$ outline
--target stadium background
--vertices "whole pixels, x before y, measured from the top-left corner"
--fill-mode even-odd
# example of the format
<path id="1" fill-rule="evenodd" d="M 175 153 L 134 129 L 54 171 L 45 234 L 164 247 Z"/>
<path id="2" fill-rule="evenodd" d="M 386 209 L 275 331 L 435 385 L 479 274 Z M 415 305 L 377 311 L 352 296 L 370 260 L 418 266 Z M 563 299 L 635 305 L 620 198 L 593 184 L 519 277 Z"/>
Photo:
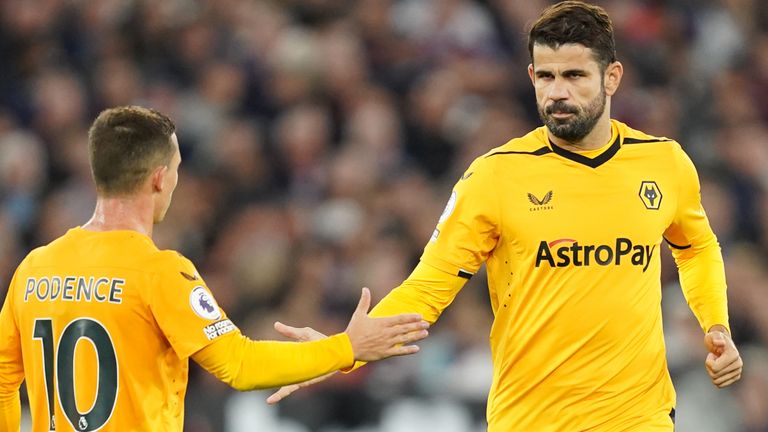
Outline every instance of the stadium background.
<path id="1" fill-rule="evenodd" d="M 342 331 L 363 286 L 370 286 L 376 301 L 408 275 L 428 238 L 455 181 L 472 158 L 539 125 L 527 73 L 526 26 L 548 2 L 540 0 L 282 0 L 135 1 L 123 0 L 3 0 L 0 9 L 0 299 L 15 267 L 29 249 L 47 242 L 90 217 L 95 196 L 87 165 L 86 130 L 98 111 L 115 105 L 138 104 L 157 108 L 176 120 L 183 157 L 180 184 L 167 220 L 155 230 L 158 246 L 179 250 L 194 261 L 226 311 L 252 337 L 277 338 L 270 325 L 275 319 L 328 332 Z M 627 71 L 613 107 L 613 116 L 649 133 L 679 139 L 700 168 L 704 204 L 725 252 L 733 330 L 746 363 L 743 381 L 725 391 L 712 388 L 703 368 L 702 335 L 681 296 L 669 254 L 664 255 L 664 308 L 670 367 L 678 392 L 678 432 L 768 432 L 768 265 L 768 5 L 760 0 L 635 0 L 603 2 L 616 24 L 619 57 Z M 418 356 L 389 360 L 300 392 L 273 409 L 263 403 L 268 392 L 237 393 L 193 367 L 187 399 L 186 431 L 401 432 L 431 430 L 465 432 L 483 430 L 484 403 L 490 375 L 487 335 L 491 319 L 484 276 L 475 276 L 437 325 Z"/>

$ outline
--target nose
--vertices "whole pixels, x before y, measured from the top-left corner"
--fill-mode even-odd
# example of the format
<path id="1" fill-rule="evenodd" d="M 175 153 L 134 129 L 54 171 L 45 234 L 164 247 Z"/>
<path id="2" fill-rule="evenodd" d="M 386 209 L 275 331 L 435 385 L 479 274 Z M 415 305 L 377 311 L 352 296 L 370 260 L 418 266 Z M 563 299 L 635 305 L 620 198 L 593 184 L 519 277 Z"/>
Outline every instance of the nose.
<path id="1" fill-rule="evenodd" d="M 548 97 L 551 100 L 556 101 L 565 100 L 569 98 L 569 94 L 565 80 L 557 76 L 553 81 L 550 87 Z"/>

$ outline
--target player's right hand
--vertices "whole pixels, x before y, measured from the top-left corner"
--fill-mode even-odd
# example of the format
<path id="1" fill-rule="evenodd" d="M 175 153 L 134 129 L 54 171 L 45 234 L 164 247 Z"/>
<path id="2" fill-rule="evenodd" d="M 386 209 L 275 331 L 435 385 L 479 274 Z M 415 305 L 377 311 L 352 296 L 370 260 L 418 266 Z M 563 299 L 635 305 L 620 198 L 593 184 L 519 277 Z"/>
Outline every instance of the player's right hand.
<path id="1" fill-rule="evenodd" d="M 387 317 L 373 318 L 368 316 L 371 300 L 369 288 L 363 288 L 360 300 L 345 331 L 351 342 L 355 361 L 374 361 L 393 356 L 407 355 L 418 352 L 419 347 L 411 344 L 428 336 L 429 323 L 423 320 L 419 314 L 404 314 Z"/>

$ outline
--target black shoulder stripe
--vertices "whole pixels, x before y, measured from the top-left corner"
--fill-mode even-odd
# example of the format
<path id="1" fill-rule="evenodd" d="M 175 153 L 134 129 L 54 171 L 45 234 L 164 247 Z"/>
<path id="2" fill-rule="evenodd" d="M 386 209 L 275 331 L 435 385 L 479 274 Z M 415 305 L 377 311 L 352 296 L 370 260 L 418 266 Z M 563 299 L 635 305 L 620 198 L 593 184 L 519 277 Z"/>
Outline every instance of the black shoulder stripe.
<path id="1" fill-rule="evenodd" d="M 474 275 L 473 274 L 464 270 L 460 269 L 461 270 L 458 270 L 457 276 L 467 279 L 472 279 L 470 278 Z"/>
<path id="2" fill-rule="evenodd" d="M 186 279 L 192 281 L 194 281 L 198 279 L 198 276 L 196 275 L 191 275 L 185 272 L 181 271 L 180 270 L 180 274 Z"/>
<path id="3" fill-rule="evenodd" d="M 675 249 L 682 250 L 688 249 L 692 247 L 692 245 L 690 244 L 683 246 L 677 245 L 671 242 L 667 239 L 664 236 L 664 239 L 668 244 L 671 247 Z"/>
<path id="4" fill-rule="evenodd" d="M 493 153 L 485 157 L 497 156 L 495 155 L 513 154 L 532 155 L 539 156 L 553 152 L 550 148 L 545 146 L 538 149 L 534 151 L 509 151 L 499 152 Z"/>
<path id="5" fill-rule="evenodd" d="M 642 139 L 632 138 L 624 138 L 623 144 L 627 145 L 634 144 L 642 144 L 655 143 L 668 142 L 672 141 L 671 139 L 663 138 Z"/>

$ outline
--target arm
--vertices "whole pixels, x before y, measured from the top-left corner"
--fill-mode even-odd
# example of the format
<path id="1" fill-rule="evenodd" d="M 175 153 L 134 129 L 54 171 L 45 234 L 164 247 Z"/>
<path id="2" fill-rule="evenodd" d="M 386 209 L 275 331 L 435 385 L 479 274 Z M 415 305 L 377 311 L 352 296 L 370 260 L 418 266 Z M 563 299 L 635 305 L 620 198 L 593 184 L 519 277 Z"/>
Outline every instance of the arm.
<path id="1" fill-rule="evenodd" d="M 327 338 L 299 343 L 291 342 L 253 341 L 243 336 L 237 331 L 220 338 L 193 354 L 192 358 L 216 377 L 239 390 L 274 387 L 309 380 L 352 365 L 354 360 L 373 361 L 395 355 L 404 355 L 418 352 L 418 347 L 408 344 L 426 337 L 428 324 L 415 314 L 400 315 L 384 318 L 368 318 L 367 313 L 370 306 L 370 292 L 363 288 L 363 294 L 345 332 Z"/>
<path id="2" fill-rule="evenodd" d="M 369 316 L 389 316 L 397 313 L 410 312 L 418 313 L 430 323 L 434 323 L 442 312 L 453 300 L 465 283 L 466 279 L 448 273 L 424 263 L 420 262 L 406 281 L 392 291 L 370 312 Z M 276 323 L 275 328 L 282 334 L 295 340 L 316 340 L 325 336 L 309 328 L 300 329 Z M 330 374 L 315 379 L 282 387 L 268 398 L 267 402 L 271 404 L 277 403 L 299 389 L 316 383 L 328 378 Z M 351 367 L 342 371 L 350 372 L 364 365 L 364 361 L 358 361 Z"/>
<path id="3" fill-rule="evenodd" d="M 681 286 L 687 302 L 697 319 L 702 329 L 706 331 L 718 324 L 729 330 L 724 264 L 719 244 L 707 222 L 702 209 L 701 214 L 702 220 L 702 230 L 697 241 L 686 240 L 683 246 L 675 243 L 665 235 L 669 244 L 678 269 Z"/>
<path id="4" fill-rule="evenodd" d="M 721 388 L 738 380 L 741 376 L 742 360 L 730 336 L 728 317 L 725 271 L 720 246 L 710 226 L 705 213 L 701 205 L 699 180 L 695 168 L 687 156 L 680 150 L 679 155 L 680 196 L 678 208 L 673 222 L 666 231 L 664 236 L 669 245 L 678 268 L 681 285 L 687 302 L 705 333 L 705 343 L 709 351 L 705 364 L 714 384 Z"/>
<path id="5" fill-rule="evenodd" d="M 422 261 L 416 267 L 411 274 L 401 285 L 394 289 L 379 302 L 370 313 L 371 316 L 389 316 L 398 313 L 419 313 L 427 322 L 435 323 L 443 310 L 451 304 L 467 280 L 438 269 Z"/>
<path id="6" fill-rule="evenodd" d="M 24 374 L 19 334 L 13 314 L 12 308 L 13 278 L 0 315 L 0 431 L 18 431 L 20 427 L 20 419 L 21 411 L 19 389 L 24 378 Z"/>
<path id="7" fill-rule="evenodd" d="M 238 332 L 226 335 L 192 355 L 192 359 L 209 372 L 225 383 L 240 391 L 274 387 L 308 380 L 351 365 L 354 360 L 352 349 L 348 336 L 342 333 L 320 340 L 302 343 L 267 341 L 253 341 Z"/>
<path id="8" fill-rule="evenodd" d="M 494 169 L 491 159 L 480 157 L 474 161 L 453 189 L 451 196 L 432 237 L 426 246 L 420 262 L 408 278 L 399 286 L 390 292 L 371 312 L 371 316 L 385 316 L 402 312 L 419 313 L 430 323 L 434 323 L 445 308 L 449 306 L 466 282 L 490 255 L 500 238 L 500 214 Z"/>
<path id="9" fill-rule="evenodd" d="M 245 338 L 218 305 L 191 262 L 173 251 L 161 251 L 157 259 L 161 271 L 157 275 L 157 288 L 149 292 L 148 303 L 157 323 L 176 354 L 183 359 L 191 357 L 207 370 L 232 386 L 240 390 L 270 387 L 303 381 L 351 365 L 354 360 L 372 361 L 391 356 L 411 354 L 418 351 L 418 347 L 408 344 L 426 337 L 428 324 L 415 314 L 406 314 L 385 318 L 368 318 L 367 313 L 370 306 L 370 291 L 364 287 L 359 303 L 345 332 L 322 341 L 303 343 L 256 341 Z"/>
<path id="10" fill-rule="evenodd" d="M 694 165 L 682 151 L 678 148 L 677 156 L 680 185 L 678 207 L 672 223 L 665 232 L 664 237 L 669 245 L 678 268 L 681 285 L 686 299 L 705 333 L 714 325 L 721 325 L 728 329 L 728 317 L 724 266 L 719 244 L 710 226 L 700 200 L 700 186 Z"/>

